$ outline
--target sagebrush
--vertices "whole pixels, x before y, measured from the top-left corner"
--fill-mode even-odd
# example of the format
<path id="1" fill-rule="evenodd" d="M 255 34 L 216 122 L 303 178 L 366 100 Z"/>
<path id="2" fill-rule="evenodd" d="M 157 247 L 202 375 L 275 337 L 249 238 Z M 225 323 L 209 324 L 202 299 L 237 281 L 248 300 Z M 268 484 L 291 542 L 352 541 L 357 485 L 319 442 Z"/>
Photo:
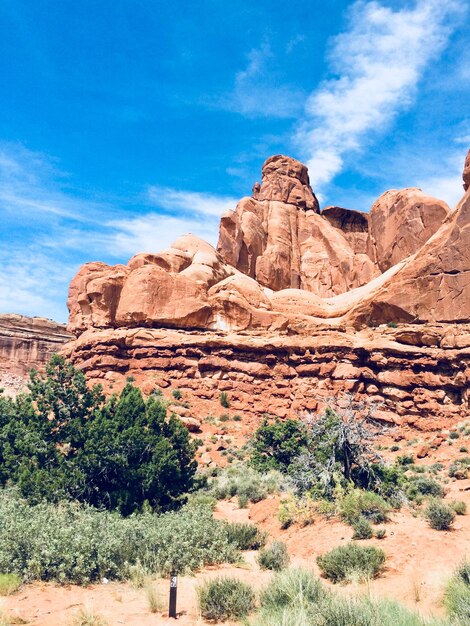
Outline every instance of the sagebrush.
<path id="1" fill-rule="evenodd" d="M 150 512 L 124 517 L 115 512 L 100 511 L 92 507 L 66 502 L 56 505 L 45 503 L 30 505 L 15 494 L 7 490 L 0 493 L 0 527 L 3 531 L 0 546 L 0 572 L 17 574 L 23 580 L 39 579 L 84 584 L 104 578 L 121 579 L 128 577 L 129 567 L 139 563 L 146 573 L 169 573 L 172 569 L 180 572 L 195 570 L 209 564 L 232 562 L 238 558 L 238 551 L 229 541 L 224 523 L 213 519 L 211 510 L 207 507 L 196 506 L 186 507 L 179 511 L 157 515 Z"/>

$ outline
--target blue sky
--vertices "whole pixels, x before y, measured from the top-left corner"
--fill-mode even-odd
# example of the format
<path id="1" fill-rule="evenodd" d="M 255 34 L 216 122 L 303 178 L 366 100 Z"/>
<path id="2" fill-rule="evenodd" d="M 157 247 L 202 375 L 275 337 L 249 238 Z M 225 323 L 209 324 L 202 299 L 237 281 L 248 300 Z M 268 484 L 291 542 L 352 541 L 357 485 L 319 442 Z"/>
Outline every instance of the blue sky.
<path id="1" fill-rule="evenodd" d="M 155 252 L 168 246 L 178 236 L 190 231 L 216 243 L 219 215 L 251 190 L 266 157 L 283 152 L 308 163 L 312 184 L 323 205 L 334 204 L 367 211 L 375 198 L 387 189 L 416 185 L 454 205 L 462 193 L 461 174 L 464 157 L 470 145 L 470 0 L 347 1 L 209 0 L 166 2 L 159 0 L 1 0 L 0 9 L 0 311 L 65 319 L 68 282 L 85 261 L 125 262 L 138 251 Z"/>

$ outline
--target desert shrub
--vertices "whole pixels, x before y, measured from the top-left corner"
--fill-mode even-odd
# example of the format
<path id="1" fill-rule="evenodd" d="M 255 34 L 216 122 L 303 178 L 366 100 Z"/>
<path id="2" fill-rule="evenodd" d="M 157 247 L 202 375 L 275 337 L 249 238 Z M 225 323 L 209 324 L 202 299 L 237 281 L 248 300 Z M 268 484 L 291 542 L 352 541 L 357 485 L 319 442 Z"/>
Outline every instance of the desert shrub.
<path id="1" fill-rule="evenodd" d="M 147 603 L 150 613 L 156 613 L 162 610 L 163 606 L 162 601 L 159 594 L 158 589 L 155 584 L 148 583 L 145 590 L 146 594 Z"/>
<path id="2" fill-rule="evenodd" d="M 438 500 L 431 500 L 424 512 L 427 520 L 431 528 L 438 530 L 449 530 L 455 519 L 455 511 L 449 506 Z"/>
<path id="3" fill-rule="evenodd" d="M 288 569 L 276 574 L 260 597 L 260 610 L 252 624 L 256 626 L 404 626 L 447 626 L 447 622 L 423 618 L 395 602 L 388 600 L 374 600 L 361 596 L 357 598 L 339 595 L 327 590 L 313 574 L 301 569 Z"/>
<path id="4" fill-rule="evenodd" d="M 92 507 L 65 502 L 58 505 L 43 503 L 33 506 L 8 491 L 0 492 L 0 526 L 3 535 L 0 544 L 0 572 L 17 574 L 22 580 L 52 580 L 62 583 L 69 582 L 84 584 L 104 578 L 121 579 L 128 575 L 129 567 L 140 563 L 146 573 L 169 573 L 172 569 L 180 572 L 197 570 L 205 565 L 233 561 L 239 556 L 236 548 L 229 543 L 224 523 L 213 519 L 211 510 L 206 507 L 185 507 L 179 511 L 157 515 L 150 512 L 124 517 L 115 512 L 100 511 Z"/>
<path id="5" fill-rule="evenodd" d="M 459 439 L 460 436 L 458 432 L 456 431 L 451 431 L 449 434 L 449 438 L 453 440 Z"/>
<path id="6" fill-rule="evenodd" d="M 244 494 L 242 494 L 238 496 L 238 505 L 240 509 L 242 509 L 247 508 L 249 503 L 249 498 Z"/>
<path id="7" fill-rule="evenodd" d="M 229 415 L 225 413 L 219 417 L 219 421 L 221 422 L 225 422 L 230 421 L 230 415 Z"/>
<path id="8" fill-rule="evenodd" d="M 257 550 L 265 545 L 267 538 L 267 533 L 259 529 L 255 524 L 247 523 L 227 523 L 226 528 L 228 541 L 240 550 Z"/>
<path id="9" fill-rule="evenodd" d="M 401 455 L 397 457 L 396 461 L 398 465 L 404 466 L 413 465 L 414 463 L 414 457 L 411 455 Z"/>
<path id="10" fill-rule="evenodd" d="M 0 574 L 0 596 L 6 596 L 10 595 L 19 589 L 21 584 L 21 580 L 19 576 L 15 574 Z"/>
<path id="11" fill-rule="evenodd" d="M 406 494 L 410 499 L 414 499 L 419 495 L 430 496 L 438 498 L 442 498 L 444 495 L 444 490 L 441 484 L 431 477 L 421 476 L 409 478 Z"/>
<path id="12" fill-rule="evenodd" d="M 299 608 L 306 607 L 313 604 L 317 604 L 325 592 L 321 583 L 312 572 L 299 568 L 290 568 L 277 573 L 261 595 L 260 600 L 262 609 L 280 609 L 291 606 L 295 606 Z"/>
<path id="13" fill-rule="evenodd" d="M 460 565 L 447 585 L 445 590 L 444 601 L 449 616 L 458 624 L 470 624 L 470 563 L 465 562 Z"/>
<path id="14" fill-rule="evenodd" d="M 373 530 L 370 524 L 365 517 L 361 517 L 353 523 L 353 527 L 354 533 L 352 538 L 356 540 L 363 540 L 372 538 L 373 534 Z"/>
<path id="15" fill-rule="evenodd" d="M 378 539 L 382 539 L 385 538 L 386 534 L 386 529 L 382 528 L 375 530 L 374 536 Z"/>
<path id="16" fill-rule="evenodd" d="M 128 564 L 127 569 L 127 573 L 126 578 L 130 581 L 132 588 L 139 589 L 144 587 L 148 579 L 148 574 L 138 558 L 135 564 Z"/>
<path id="17" fill-rule="evenodd" d="M 397 445 L 393 445 L 390 447 L 390 451 L 393 452 L 399 451 L 400 447 Z"/>
<path id="18" fill-rule="evenodd" d="M 261 472 L 266 472 L 273 469 L 286 472 L 292 461 L 307 443 L 307 432 L 305 426 L 297 420 L 289 419 L 283 420 L 277 419 L 271 423 L 266 418 L 255 433 L 252 442 L 252 451 L 250 460 L 250 464 L 257 470 Z"/>
<path id="19" fill-rule="evenodd" d="M 354 524 L 359 519 L 364 518 L 373 523 L 382 523 L 388 520 L 388 515 L 390 511 L 390 505 L 379 495 L 373 492 L 357 489 L 353 489 L 345 494 L 339 501 L 339 511 L 342 518 L 349 524 Z"/>
<path id="20" fill-rule="evenodd" d="M 278 512 L 278 518 L 283 529 L 288 528 L 292 523 L 297 523 L 303 527 L 313 523 L 318 503 L 315 502 L 312 497 L 307 494 L 302 497 L 296 497 L 295 495 L 291 495 L 287 498 L 281 501 Z"/>
<path id="21" fill-rule="evenodd" d="M 281 541 L 273 541 L 270 546 L 261 550 L 258 556 L 257 561 L 261 568 L 275 571 L 279 571 L 287 567 L 290 559 L 288 553 L 286 544 Z"/>
<path id="22" fill-rule="evenodd" d="M 466 446 L 462 446 L 459 448 L 459 452 L 464 453 L 468 453 L 468 448 Z"/>
<path id="23" fill-rule="evenodd" d="M 345 581 L 349 581 L 357 578 L 361 580 L 378 576 L 382 570 L 386 559 L 385 553 L 380 549 L 370 546 L 361 546 L 354 543 L 350 543 L 346 545 L 338 547 L 323 555 L 317 557 L 317 563 L 325 577 L 335 582 Z"/>
<path id="24" fill-rule="evenodd" d="M 229 408 L 230 406 L 230 402 L 228 396 L 228 394 L 224 391 L 222 391 L 219 398 L 221 406 L 224 408 Z"/>
<path id="25" fill-rule="evenodd" d="M 237 414 L 233 416 L 233 421 L 237 422 L 241 422 L 243 417 L 238 414 Z"/>
<path id="26" fill-rule="evenodd" d="M 192 493 L 188 497 L 187 506 L 204 506 L 208 507 L 212 511 L 215 509 L 217 502 L 216 498 L 202 490 Z"/>
<path id="27" fill-rule="evenodd" d="M 465 515 L 467 507 L 465 502 L 461 501 L 453 501 L 449 502 L 449 505 L 457 515 Z"/>
<path id="28" fill-rule="evenodd" d="M 177 400 L 181 400 L 182 396 L 182 393 L 180 389 L 175 389 L 171 392 L 173 397 Z"/>
<path id="29" fill-rule="evenodd" d="M 470 463 L 470 457 L 464 457 L 454 461 L 449 467 L 448 473 L 449 477 L 452 477 L 460 480 L 468 478 L 468 474 Z"/>
<path id="30" fill-rule="evenodd" d="M 33 504 L 45 500 L 55 502 L 65 499 L 75 500 L 128 514 L 149 505 L 157 511 L 180 507 L 191 485 L 196 468 L 195 447 L 186 428 L 175 416 L 167 417 L 166 404 L 153 394 L 146 401 L 139 390 L 129 381 L 119 396 L 113 396 L 106 400 L 99 385 L 88 390 L 84 374 L 61 357 L 54 355 L 48 364 L 45 375 L 31 372 L 28 392 L 13 400 L 0 396 L 0 486 L 8 483 L 16 485 L 23 496 Z"/>
<path id="31" fill-rule="evenodd" d="M 247 616 L 253 609 L 255 605 L 255 594 L 250 586 L 235 578 L 225 577 L 221 577 L 204 582 L 197 590 L 199 609 L 202 617 L 207 620 L 216 621 L 225 621 L 231 619 L 241 619 Z"/>
<path id="32" fill-rule="evenodd" d="M 398 326 L 398 324 L 394 321 L 390 321 L 387 323 L 387 327 L 392 328 L 397 328 Z"/>
<path id="33" fill-rule="evenodd" d="M 285 480 L 279 472 L 273 471 L 263 474 L 258 472 L 252 468 L 238 464 L 222 470 L 216 477 L 208 481 L 208 489 L 210 494 L 214 496 L 217 500 L 227 499 L 237 496 L 243 500 L 246 504 L 249 502 L 257 502 L 267 497 L 267 495 L 277 492 L 281 489 Z"/>
<path id="34" fill-rule="evenodd" d="M 346 410 L 339 414 L 328 408 L 324 414 L 316 418 L 310 417 L 307 429 L 307 443 L 291 461 L 288 472 L 291 479 L 297 490 L 302 493 L 308 491 L 316 498 L 333 498 L 336 487 L 346 488 L 352 485 L 377 491 L 380 480 L 379 471 L 384 465 L 374 446 L 376 432 L 366 420 L 358 420 L 353 410 Z"/>

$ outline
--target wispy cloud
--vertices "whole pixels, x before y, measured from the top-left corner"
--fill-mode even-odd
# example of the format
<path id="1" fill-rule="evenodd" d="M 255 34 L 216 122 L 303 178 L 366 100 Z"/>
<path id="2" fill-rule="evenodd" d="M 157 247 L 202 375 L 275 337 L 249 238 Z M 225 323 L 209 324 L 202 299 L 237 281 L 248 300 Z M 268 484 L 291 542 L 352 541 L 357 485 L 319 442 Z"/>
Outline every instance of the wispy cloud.
<path id="1" fill-rule="evenodd" d="M 96 202 L 77 197 L 73 189 L 62 184 L 69 179 L 47 156 L 30 151 L 20 145 L 2 144 L 0 148 L 0 311 L 17 312 L 28 315 L 42 315 L 65 321 L 68 284 L 81 263 L 92 260 L 123 262 L 140 251 L 157 252 L 166 248 L 181 235 L 190 232 L 212 243 L 216 243 L 220 216 L 227 209 L 234 209 L 237 201 L 231 197 L 159 186 L 152 186 L 136 197 L 126 199 L 127 210 L 104 201 Z"/>
<path id="2" fill-rule="evenodd" d="M 412 9 L 394 10 L 377 2 L 360 0 L 352 5 L 349 17 L 349 28 L 333 39 L 329 57 L 329 67 L 334 77 L 323 82 L 310 96 L 306 105 L 305 118 L 298 126 L 295 141 L 308 163 L 311 179 L 316 189 L 322 189 L 342 170 L 344 155 L 362 148 L 370 133 L 381 133 L 397 113 L 412 103 L 418 82 L 428 64 L 442 52 L 455 25 L 455 18 L 462 13 L 466 5 L 465 0 L 418 0 Z"/>
<path id="3" fill-rule="evenodd" d="M 217 240 L 219 221 L 221 216 L 226 210 L 235 208 L 237 203 L 236 199 L 232 197 L 158 186 L 151 186 L 148 191 L 149 202 L 157 207 L 171 212 L 171 215 L 152 212 L 145 214 L 108 221 L 106 227 L 108 231 L 104 237 L 106 247 L 116 253 L 124 255 L 132 255 L 139 251 L 157 252 L 170 246 L 172 242 L 185 233 L 191 233 L 204 239 L 215 245 Z"/>
<path id="4" fill-rule="evenodd" d="M 173 211 L 182 211 L 189 214 L 197 213 L 219 217 L 228 209 L 234 209 L 237 203 L 237 198 L 226 196 L 220 196 L 213 194 L 183 190 L 173 188 L 157 186 L 151 186 L 148 191 L 148 196 L 152 204 L 165 209 Z"/>
<path id="5" fill-rule="evenodd" d="M 59 262 L 56 256 L 49 256 L 38 250 L 29 249 L 25 245 L 21 249 L 10 246 L 1 246 L 0 251 L 0 312 L 6 312 L 21 313 L 27 315 L 48 317 L 62 322 L 66 321 L 67 312 L 66 301 L 68 284 L 76 270 L 76 266 Z"/>
<path id="6" fill-rule="evenodd" d="M 246 68 L 238 72 L 235 77 L 233 91 L 219 99 L 218 105 L 227 110 L 249 117 L 294 118 L 301 112 L 306 95 L 295 86 L 290 84 L 281 84 L 276 75 L 276 69 L 274 64 L 276 60 L 269 43 L 265 41 L 260 47 L 251 50 L 248 55 L 248 62 Z M 292 45 L 299 42 L 295 41 Z"/>
<path id="7" fill-rule="evenodd" d="M 91 215 L 94 208 L 93 204 L 77 198 L 62 190 L 62 186 L 68 177 L 56 168 L 52 160 L 44 155 L 27 149 L 20 144 L 2 143 L 0 147 L 0 207 L 4 215 L 9 214 L 16 219 L 21 216 L 26 216 L 32 220 L 43 220 L 45 214 L 55 217 L 82 221 Z"/>
<path id="8" fill-rule="evenodd" d="M 416 186 L 420 187 L 425 193 L 444 200 L 451 208 L 455 206 L 463 196 L 463 185 L 462 176 L 464 161 L 464 155 L 462 151 L 456 151 L 444 160 L 442 171 L 446 173 L 442 175 L 422 174 L 417 177 Z"/>
<path id="9" fill-rule="evenodd" d="M 111 221 L 106 224 L 107 232 L 102 237 L 102 242 L 109 252 L 113 252 L 114 256 L 121 255 L 125 258 L 140 252 L 146 252 L 155 253 L 167 248 L 179 237 L 190 232 L 215 245 L 217 238 L 219 220 L 214 217 L 206 219 L 175 217 L 151 213 L 146 215 Z"/>

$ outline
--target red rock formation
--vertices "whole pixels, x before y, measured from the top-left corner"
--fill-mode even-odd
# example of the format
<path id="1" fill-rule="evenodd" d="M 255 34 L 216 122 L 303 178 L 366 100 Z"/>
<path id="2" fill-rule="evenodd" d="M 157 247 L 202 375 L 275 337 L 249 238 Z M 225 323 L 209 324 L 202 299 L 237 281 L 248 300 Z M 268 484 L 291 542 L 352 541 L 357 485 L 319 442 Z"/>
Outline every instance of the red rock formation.
<path id="1" fill-rule="evenodd" d="M 197 417 L 220 413 L 220 392 L 228 393 L 231 411 L 242 413 L 246 422 L 256 424 L 265 413 L 286 417 L 317 410 L 331 398 L 349 392 L 357 399 L 377 405 L 376 417 L 392 424 L 407 425 L 422 429 L 435 429 L 469 416 L 470 398 L 470 324 L 462 325 L 365 329 L 356 333 L 320 328 L 306 336 L 281 333 L 201 333 L 164 329 L 125 329 L 88 331 L 65 346 L 66 354 L 82 367 L 91 381 L 103 383 L 107 389 L 115 390 L 123 386 L 128 375 L 132 375 L 148 394 L 155 388 L 165 389 L 178 388 L 197 411 Z"/>
<path id="2" fill-rule="evenodd" d="M 71 337 L 66 331 L 66 326 L 43 318 L 31 318 L 14 314 L 0 314 L 0 386 L 11 392 L 17 391 L 22 387 L 30 369 L 42 370 L 52 354 L 58 351 Z"/>
<path id="3" fill-rule="evenodd" d="M 467 155 L 464 167 L 463 178 L 464 183 L 463 184 L 465 192 L 469 189 L 470 185 L 470 149 Z"/>
<path id="4" fill-rule="evenodd" d="M 121 383 L 128 373 L 147 385 L 184 386 L 198 399 L 213 401 L 221 391 L 231 391 L 239 409 L 259 415 L 268 410 L 289 416 L 302 408 L 312 409 L 329 395 L 347 391 L 383 404 L 383 420 L 419 423 L 425 419 L 456 418 L 470 414 L 470 342 L 470 189 L 453 212 L 442 202 L 413 189 L 385 193 L 373 206 L 370 215 L 333 206 L 320 213 L 305 167 L 293 159 L 277 156 L 265 162 L 261 187 L 255 184 L 253 197 L 243 199 L 234 211 L 222 216 L 218 251 L 196 237 L 187 234 L 162 253 L 138 254 L 128 264 L 109 267 L 98 262 L 84 266 L 72 282 L 69 295 L 70 329 L 78 338 L 67 345 L 64 351 L 94 379 Z M 399 329 L 369 329 L 385 322 L 399 322 Z M 463 177 L 467 184 L 468 161 Z"/>
<path id="5" fill-rule="evenodd" d="M 394 318 L 395 321 L 442 322 L 458 322 L 467 323 L 470 319 L 470 189 L 434 235 L 416 253 L 399 266 L 379 288 L 370 292 L 359 305 L 353 308 L 348 315 L 348 319 L 354 319 L 356 323 L 388 321 Z"/>
<path id="6" fill-rule="evenodd" d="M 276 156 L 268 159 L 263 166 L 261 187 L 256 189 L 254 197 L 242 199 L 235 211 L 229 211 L 224 214 L 221 221 L 219 242 L 217 249 L 224 261 L 257 280 L 260 284 L 276 291 L 283 289 L 296 288 L 305 289 L 323 297 L 339 294 L 366 283 L 378 273 L 376 267 L 366 253 L 365 245 L 358 245 L 358 237 L 350 237 L 350 232 L 333 227 L 328 219 L 319 214 L 319 205 L 310 187 L 306 167 L 294 159 L 283 156 Z"/>
<path id="7" fill-rule="evenodd" d="M 439 229 L 450 210 L 445 202 L 425 195 L 420 189 L 410 188 L 399 191 L 394 190 L 385 192 L 372 206 L 369 217 L 369 239 L 368 243 L 369 255 L 377 264 L 382 273 L 405 258 L 419 250 L 428 239 Z"/>

